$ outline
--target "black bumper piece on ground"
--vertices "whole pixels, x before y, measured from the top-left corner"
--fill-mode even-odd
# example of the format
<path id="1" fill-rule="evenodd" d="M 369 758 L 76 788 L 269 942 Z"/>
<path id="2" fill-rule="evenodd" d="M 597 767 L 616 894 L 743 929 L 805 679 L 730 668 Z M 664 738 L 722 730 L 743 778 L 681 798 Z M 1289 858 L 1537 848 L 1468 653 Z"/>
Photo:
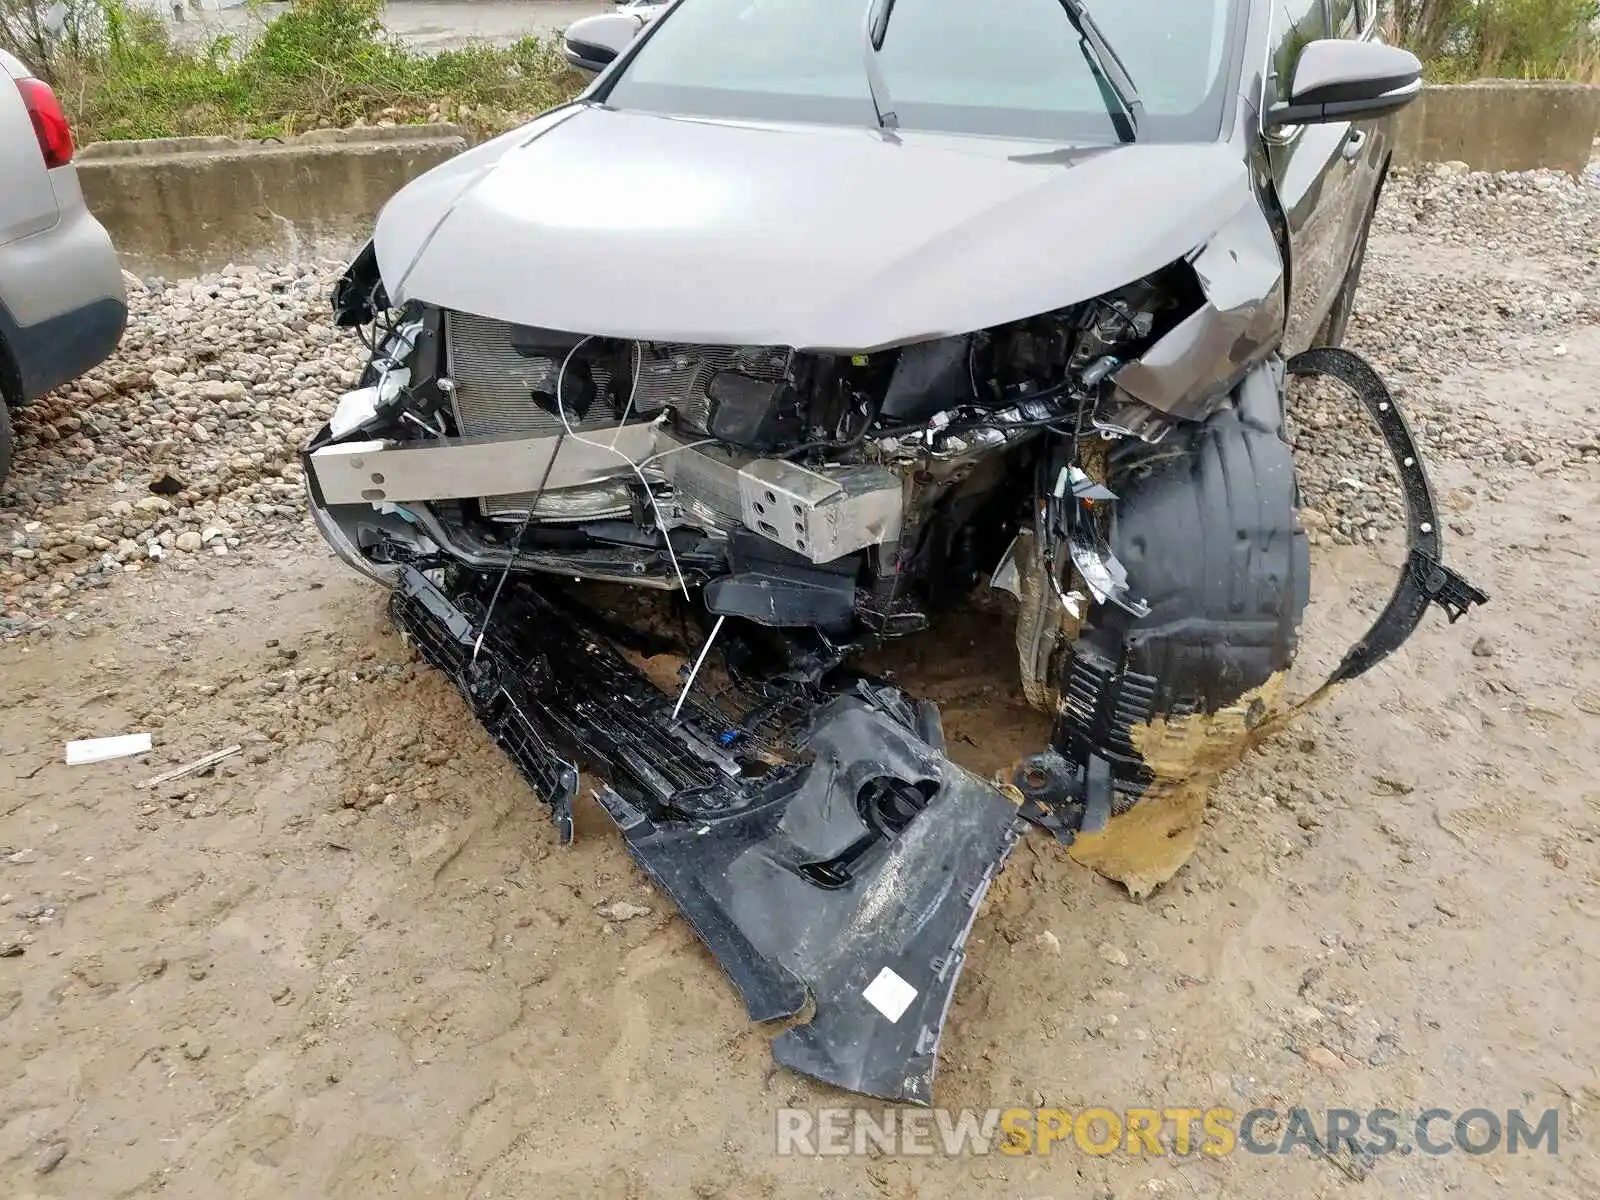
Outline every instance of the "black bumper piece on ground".
<path id="1" fill-rule="evenodd" d="M 554 812 L 566 840 L 580 762 L 605 781 L 596 791 L 642 868 L 672 898 L 736 985 L 753 1021 L 794 1017 L 812 1000 L 813 1016 L 774 1040 L 775 1061 L 840 1087 L 887 1099 L 930 1103 L 940 1033 L 963 963 L 965 942 L 983 896 L 1017 841 L 1020 825 L 1016 804 L 943 756 L 936 715 L 892 687 L 860 680 L 850 690 L 783 707 L 785 721 L 763 725 L 708 703 L 689 703 L 674 723 L 671 702 L 576 611 L 524 583 L 508 588 L 479 647 L 483 606 L 471 587 L 449 591 L 407 567 L 391 602 L 392 616 L 434 666 L 447 673 L 483 723 Z"/>

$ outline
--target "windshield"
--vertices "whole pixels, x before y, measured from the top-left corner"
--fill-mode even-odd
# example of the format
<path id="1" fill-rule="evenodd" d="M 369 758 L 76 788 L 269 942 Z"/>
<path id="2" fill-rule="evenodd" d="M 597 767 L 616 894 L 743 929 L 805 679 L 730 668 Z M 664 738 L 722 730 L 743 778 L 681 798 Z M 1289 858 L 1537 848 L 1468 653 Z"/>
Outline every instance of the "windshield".
<path id="1" fill-rule="evenodd" d="M 602 95 L 611 107 L 692 116 L 877 126 L 865 65 L 867 0 L 680 0 Z M 896 0 L 879 61 L 901 128 L 1052 140 L 1119 141 L 1105 96 L 1060 0 L 1006 0 L 1002 3 Z M 1235 0 L 1106 0 L 1091 7 L 1098 24 L 1136 82 L 1147 112 L 1138 132 L 1140 141 L 1210 141 L 1221 128 Z"/>

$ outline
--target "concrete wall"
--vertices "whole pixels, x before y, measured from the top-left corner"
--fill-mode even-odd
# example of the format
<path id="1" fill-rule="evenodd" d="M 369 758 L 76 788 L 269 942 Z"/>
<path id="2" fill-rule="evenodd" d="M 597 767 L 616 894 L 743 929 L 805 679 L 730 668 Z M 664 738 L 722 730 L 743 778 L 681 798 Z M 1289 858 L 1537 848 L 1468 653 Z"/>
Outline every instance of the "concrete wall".
<path id="1" fill-rule="evenodd" d="M 1430 87 L 1397 117 L 1397 163 L 1460 161 L 1477 170 L 1502 171 L 1551 167 L 1580 176 L 1594 153 L 1594 141 L 1600 133 L 1600 86 L 1551 82 L 1522 82 L 1494 80 L 1462 85 Z"/>
<path id="2" fill-rule="evenodd" d="M 373 219 L 384 202 L 407 181 L 464 150 L 467 141 L 453 125 L 316 131 L 282 142 L 243 142 L 227 138 L 189 138 L 91 144 L 78 157 L 78 172 L 89 207 L 108 228 L 126 267 L 140 273 L 174 276 L 219 270 L 229 263 L 256 263 L 344 255 L 370 235 Z"/>

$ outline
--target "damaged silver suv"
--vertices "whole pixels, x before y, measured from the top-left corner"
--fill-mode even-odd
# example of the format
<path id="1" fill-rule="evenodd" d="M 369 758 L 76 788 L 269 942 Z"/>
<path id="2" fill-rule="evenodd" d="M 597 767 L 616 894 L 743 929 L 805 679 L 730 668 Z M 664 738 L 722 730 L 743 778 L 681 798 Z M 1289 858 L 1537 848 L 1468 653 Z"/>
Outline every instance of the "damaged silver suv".
<path id="1" fill-rule="evenodd" d="M 396 195 L 335 291 L 335 317 L 369 341 L 371 364 L 303 456 L 314 520 L 341 558 L 392 588 L 391 613 L 513 758 L 568 836 L 581 767 L 636 858 L 709 944 L 758 1021 L 814 1012 L 774 1040 L 778 1062 L 874 1096 L 928 1101 L 941 1028 L 978 901 L 1029 821 L 1140 891 L 1177 868 L 1115 850 L 1119 829 L 1149 834 L 1165 855 L 1192 843 L 1208 782 L 1283 717 L 1275 693 L 1294 655 L 1310 577 L 1284 420 L 1287 375 L 1327 373 L 1347 383 L 1394 455 L 1408 513 L 1409 557 L 1388 609 L 1334 673 L 1349 680 L 1398 647 L 1435 603 L 1453 620 L 1485 597 L 1445 566 L 1427 477 L 1393 398 L 1342 341 L 1390 148 L 1388 118 L 1420 91 L 1418 60 L 1373 38 L 1371 0 L 1122 0 L 1096 19 L 1076 0 L 944 5 L 926 0 L 677 0 L 654 19 L 579 30 L 598 77 L 581 97 L 424 175 Z M 864 649 L 922 632 L 937 612 L 989 586 L 1010 593 L 1022 688 L 1055 722 L 1051 743 L 996 783 L 966 773 L 945 757 L 937 710 L 860 667 Z M 675 641 L 646 600 L 595 582 L 675 595 L 699 631 Z M 671 649 L 683 670 L 658 689 L 639 661 Z"/>

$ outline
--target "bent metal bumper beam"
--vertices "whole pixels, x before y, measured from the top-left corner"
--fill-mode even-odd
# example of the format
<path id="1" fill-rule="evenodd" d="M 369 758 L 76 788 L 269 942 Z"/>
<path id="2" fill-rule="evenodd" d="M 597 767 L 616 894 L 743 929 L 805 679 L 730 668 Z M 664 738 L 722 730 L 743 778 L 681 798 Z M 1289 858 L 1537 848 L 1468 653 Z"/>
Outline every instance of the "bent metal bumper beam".
<path id="1" fill-rule="evenodd" d="M 418 504 L 478 496 L 507 496 L 534 491 L 549 495 L 618 480 L 633 482 L 636 463 L 654 480 L 671 485 L 688 502 L 708 507 L 713 517 L 747 527 L 814 562 L 828 562 L 869 546 L 895 543 L 901 530 L 902 487 L 897 476 L 881 467 L 866 465 L 818 471 L 783 460 L 734 455 L 677 439 L 654 422 L 641 422 L 583 434 L 524 437 L 444 437 L 417 443 L 365 440 L 315 446 L 301 455 L 314 505 Z"/>
<path id="2" fill-rule="evenodd" d="M 451 678 L 476 715 L 554 812 L 563 838 L 570 841 L 579 762 L 603 780 L 596 792 L 640 866 L 673 900 L 737 987 L 753 1021 L 795 1017 L 812 1001 L 812 1016 L 774 1039 L 774 1060 L 836 1086 L 891 1100 L 930 1104 L 939 1040 L 978 907 L 1021 832 L 1017 803 L 944 757 L 936 712 L 889 686 L 864 681 L 842 694 L 791 695 L 783 723 L 770 722 L 771 695 L 732 720 L 724 710 L 692 698 L 675 721 L 672 702 L 624 659 L 572 603 L 520 583 L 506 589 L 487 630 L 479 576 L 449 590 L 406 566 L 391 601 L 392 616 L 429 662 Z"/>

